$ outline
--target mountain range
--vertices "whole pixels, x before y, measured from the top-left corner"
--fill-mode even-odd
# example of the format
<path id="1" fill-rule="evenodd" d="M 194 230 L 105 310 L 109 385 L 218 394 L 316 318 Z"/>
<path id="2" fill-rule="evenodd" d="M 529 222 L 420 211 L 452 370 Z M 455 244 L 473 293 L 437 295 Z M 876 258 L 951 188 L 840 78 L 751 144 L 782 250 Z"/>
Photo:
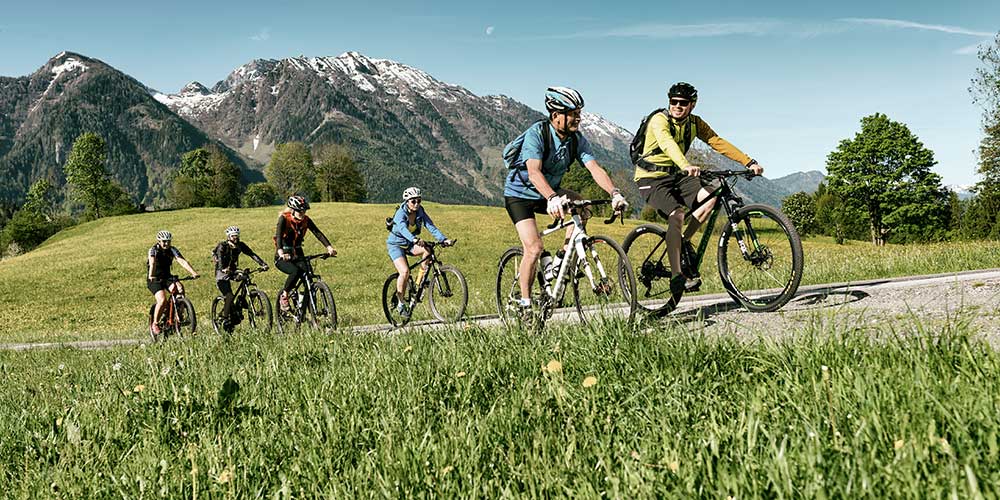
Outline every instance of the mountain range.
<path id="1" fill-rule="evenodd" d="M 333 143 L 344 144 L 355 153 L 371 202 L 395 201 L 403 188 L 410 185 L 431 186 L 435 201 L 498 205 L 505 169 L 499 156 L 504 145 L 543 114 L 504 95 L 477 96 L 461 86 L 442 82 L 421 70 L 387 59 L 373 59 L 352 51 L 336 57 L 300 57 L 255 60 L 237 68 L 211 88 L 194 81 L 175 94 L 162 93 L 96 59 L 65 51 L 51 59 L 37 71 L 25 77 L 0 78 L 0 199 L 19 201 L 33 181 L 44 176 L 62 184 L 61 168 L 74 139 L 85 130 L 98 133 L 108 141 L 108 169 L 129 192 L 149 204 L 163 206 L 170 173 L 179 165 L 181 153 L 211 143 L 219 144 L 243 170 L 245 181 L 262 180 L 261 173 L 278 143 L 300 141 L 312 146 Z M 627 155 L 632 133 L 596 114 L 584 112 L 582 131 L 594 146 L 596 155 L 620 185 L 628 182 L 631 169 Z M 739 185 L 747 200 L 776 204 L 789 193 L 809 188 L 820 173 L 779 182 L 760 179 Z M 703 151 L 706 163 L 728 162 L 711 151 Z"/>

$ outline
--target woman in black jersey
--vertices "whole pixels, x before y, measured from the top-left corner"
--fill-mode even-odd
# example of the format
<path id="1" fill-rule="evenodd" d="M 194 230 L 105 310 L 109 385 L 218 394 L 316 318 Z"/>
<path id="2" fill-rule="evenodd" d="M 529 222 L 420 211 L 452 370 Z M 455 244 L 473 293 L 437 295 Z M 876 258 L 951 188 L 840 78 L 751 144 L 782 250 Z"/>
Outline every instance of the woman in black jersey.
<path id="1" fill-rule="evenodd" d="M 167 289 L 170 285 L 169 280 L 172 275 L 171 270 L 171 264 L 175 260 L 196 279 L 199 275 L 177 249 L 171 245 L 172 236 L 169 231 L 161 230 L 156 235 L 157 243 L 148 250 L 148 266 L 147 287 L 154 296 L 156 300 L 152 325 L 153 333 L 159 335 L 160 331 L 158 325 L 163 306 L 166 301 Z"/>
<path id="2" fill-rule="evenodd" d="M 331 256 L 336 256 L 336 252 L 327 238 L 305 213 L 310 207 L 305 197 L 296 195 L 288 198 L 286 208 L 279 215 L 274 239 L 276 248 L 275 265 L 281 271 L 289 275 L 279 296 L 279 304 L 282 310 L 289 311 L 288 293 L 295 287 L 305 270 L 304 266 L 302 245 L 306 231 L 311 231 L 326 248 L 327 253 Z"/>

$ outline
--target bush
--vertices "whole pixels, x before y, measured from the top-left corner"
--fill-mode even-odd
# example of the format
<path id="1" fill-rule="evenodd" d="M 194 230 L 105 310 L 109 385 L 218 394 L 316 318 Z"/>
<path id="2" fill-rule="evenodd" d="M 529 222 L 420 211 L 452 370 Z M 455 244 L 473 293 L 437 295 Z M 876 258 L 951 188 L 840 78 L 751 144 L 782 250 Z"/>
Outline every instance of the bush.
<path id="1" fill-rule="evenodd" d="M 268 206 L 276 204 L 279 200 L 278 193 L 274 187 L 267 183 L 255 183 L 248 186 L 242 198 L 242 206 L 248 208 Z"/>

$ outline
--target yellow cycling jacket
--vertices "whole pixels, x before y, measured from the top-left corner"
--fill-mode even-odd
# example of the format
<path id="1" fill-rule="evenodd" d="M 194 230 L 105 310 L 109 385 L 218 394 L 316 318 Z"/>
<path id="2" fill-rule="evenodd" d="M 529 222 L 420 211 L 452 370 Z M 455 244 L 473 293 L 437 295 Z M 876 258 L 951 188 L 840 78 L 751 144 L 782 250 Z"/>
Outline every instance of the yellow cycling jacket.
<path id="1" fill-rule="evenodd" d="M 686 168 L 691 163 L 684 157 L 695 137 L 706 143 L 716 151 L 744 166 L 750 162 L 751 158 L 727 141 L 716 134 L 708 124 L 697 115 L 690 115 L 684 119 L 677 121 L 663 113 L 657 113 L 648 120 L 643 149 L 644 162 L 639 163 L 651 168 L 636 166 L 634 180 L 663 177 L 674 174 L 680 169 Z M 649 154 L 658 148 L 659 151 Z"/>

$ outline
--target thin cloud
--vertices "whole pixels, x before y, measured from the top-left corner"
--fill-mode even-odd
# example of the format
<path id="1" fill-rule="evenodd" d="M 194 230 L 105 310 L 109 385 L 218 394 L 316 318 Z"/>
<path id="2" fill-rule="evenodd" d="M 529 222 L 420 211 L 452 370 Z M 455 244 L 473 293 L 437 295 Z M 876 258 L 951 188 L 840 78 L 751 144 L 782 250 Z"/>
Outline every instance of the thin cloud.
<path id="1" fill-rule="evenodd" d="M 250 37 L 251 40 L 256 41 L 265 41 L 269 40 L 271 35 L 270 32 L 270 28 L 264 27 L 257 33 Z"/>
<path id="2" fill-rule="evenodd" d="M 845 18 L 840 21 L 852 23 L 864 24 L 887 27 L 935 31 L 953 34 L 967 35 L 981 37 L 991 37 L 995 34 L 991 32 L 983 32 L 955 26 L 926 24 L 902 20 L 878 18 Z"/>
<path id="3" fill-rule="evenodd" d="M 952 53 L 959 55 L 977 55 L 979 51 L 980 47 L 983 42 L 980 42 L 975 44 L 970 45 L 957 49 Z"/>
<path id="4" fill-rule="evenodd" d="M 688 24 L 647 23 L 600 31 L 583 32 L 564 36 L 568 38 L 612 38 L 610 37 L 661 39 L 739 35 L 762 35 L 773 31 L 779 23 L 772 21 L 759 21 L 755 22 L 739 22 Z"/>

